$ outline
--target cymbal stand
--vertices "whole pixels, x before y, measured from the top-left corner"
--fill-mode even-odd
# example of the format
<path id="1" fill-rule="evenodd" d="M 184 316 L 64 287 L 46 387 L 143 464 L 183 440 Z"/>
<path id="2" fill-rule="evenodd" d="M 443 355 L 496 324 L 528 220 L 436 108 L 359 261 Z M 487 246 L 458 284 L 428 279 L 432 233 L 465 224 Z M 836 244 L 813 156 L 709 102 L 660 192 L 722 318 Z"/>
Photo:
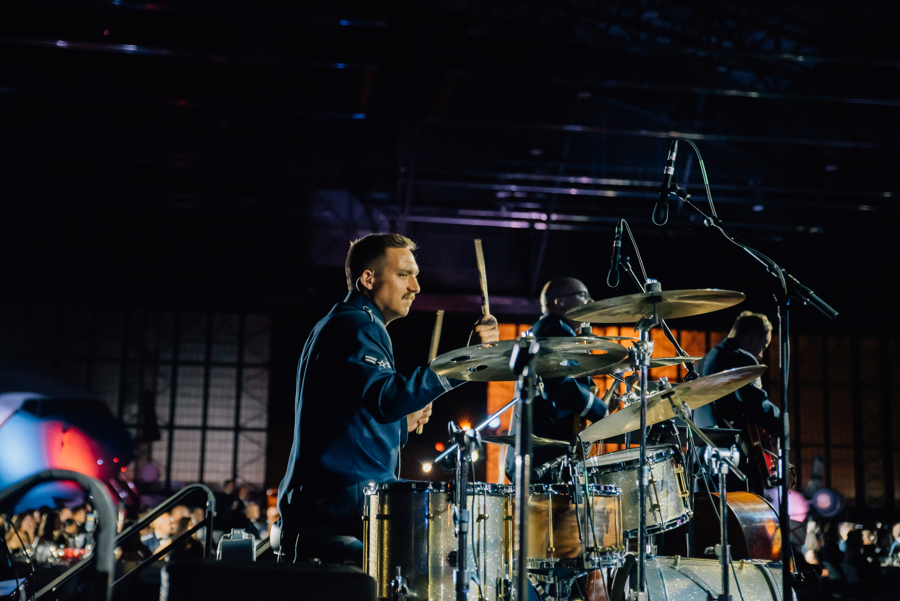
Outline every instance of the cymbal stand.
<path id="1" fill-rule="evenodd" d="M 468 471 L 472 452 L 480 446 L 480 434 L 471 430 L 458 429 L 451 422 L 451 428 L 458 447 L 455 489 L 455 502 L 457 509 L 457 528 L 456 589 L 457 601 L 466 601 L 468 597 L 469 580 L 467 568 L 467 544 L 470 521 L 470 512 L 468 508 Z"/>
<path id="2" fill-rule="evenodd" d="M 639 492 L 639 519 L 637 576 L 638 582 L 637 601 L 646 601 L 648 597 L 645 580 L 645 561 L 648 549 L 647 544 L 646 519 L 647 493 L 649 486 L 649 468 L 646 461 L 647 429 L 647 408 L 648 370 L 653 348 L 649 335 L 650 330 L 659 323 L 658 308 L 657 302 L 653 302 L 653 308 L 651 314 L 642 318 L 635 326 L 635 330 L 640 331 L 640 341 L 634 345 L 636 362 L 641 371 L 640 386 L 641 409 L 640 428 L 639 472 L 640 477 Z M 661 287 L 657 280 L 648 280 L 646 291 L 651 294 L 661 294 Z"/>
<path id="3" fill-rule="evenodd" d="M 729 590 L 730 581 L 729 576 L 729 569 L 731 565 L 730 545 L 728 544 L 727 525 L 727 497 L 726 482 L 729 469 L 741 480 L 745 481 L 746 477 L 737 466 L 740 459 L 740 455 L 736 445 L 732 445 L 730 451 L 726 453 L 717 447 L 696 425 L 690 417 L 691 411 L 684 401 L 678 402 L 674 393 L 665 395 L 675 414 L 685 422 L 691 429 L 707 446 L 705 454 L 713 472 L 719 474 L 719 486 L 720 508 L 719 513 L 721 544 L 716 546 L 716 554 L 720 561 L 722 578 L 722 593 L 718 596 L 718 601 L 731 601 Z"/>
<path id="4" fill-rule="evenodd" d="M 533 457 L 532 440 L 532 403 L 535 393 L 537 376 L 534 371 L 533 363 L 540 349 L 540 343 L 534 338 L 520 338 L 510 355 L 510 367 L 518 377 L 516 386 L 517 412 L 520 417 L 516 430 L 515 489 L 516 508 L 514 520 L 516 526 L 513 547 L 515 551 L 515 562 L 513 568 L 515 572 L 515 600 L 520 601 L 528 600 L 528 583 L 527 544 L 528 516 L 527 503 L 530 490 L 530 477 Z"/>

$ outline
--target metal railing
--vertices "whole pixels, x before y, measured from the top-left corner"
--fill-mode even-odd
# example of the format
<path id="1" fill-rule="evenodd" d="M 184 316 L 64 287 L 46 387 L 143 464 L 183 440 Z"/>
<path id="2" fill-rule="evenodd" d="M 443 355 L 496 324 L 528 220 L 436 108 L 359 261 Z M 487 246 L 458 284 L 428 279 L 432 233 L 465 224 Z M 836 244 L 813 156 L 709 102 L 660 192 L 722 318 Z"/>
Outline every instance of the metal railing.
<path id="1" fill-rule="evenodd" d="M 209 558 L 212 545 L 213 516 L 215 511 L 215 500 L 213 492 L 203 484 L 192 484 L 180 490 L 121 533 L 115 539 L 114 548 L 131 537 L 140 535 L 140 531 L 149 526 L 154 520 L 190 495 L 200 490 L 205 491 L 207 497 L 205 518 L 164 547 L 159 549 L 131 570 L 114 581 L 110 578 L 109 590 L 110 594 L 115 587 L 128 583 L 139 573 L 154 563 L 162 559 L 178 546 L 178 543 L 184 541 L 202 528 L 206 528 L 204 535 L 203 556 L 205 560 Z M 61 589 L 94 563 L 95 555 L 91 554 L 38 591 L 35 598 L 38 598 Z M 101 532 L 103 526 L 101 520 Z"/>

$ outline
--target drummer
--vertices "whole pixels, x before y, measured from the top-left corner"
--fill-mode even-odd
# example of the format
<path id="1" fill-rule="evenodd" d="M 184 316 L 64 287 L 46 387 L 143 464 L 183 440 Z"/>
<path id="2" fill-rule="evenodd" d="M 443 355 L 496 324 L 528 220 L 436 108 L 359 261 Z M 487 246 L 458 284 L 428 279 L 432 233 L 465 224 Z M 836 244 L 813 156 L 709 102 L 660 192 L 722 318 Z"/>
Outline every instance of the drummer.
<path id="1" fill-rule="evenodd" d="M 385 326 L 408 313 L 415 296 L 420 293 L 414 241 L 397 234 L 372 234 L 351 243 L 344 268 L 349 292 L 312 330 L 299 360 L 296 383 L 294 438 L 285 476 L 279 487 L 278 507 L 282 520 L 282 559 L 289 561 L 314 557 L 329 562 L 360 562 L 362 554 L 362 515 L 365 485 L 370 482 L 397 481 L 399 474 L 399 454 L 411 431 L 429 420 L 432 400 L 464 382 L 447 380 L 423 365 L 406 378 L 396 372 L 391 339 Z M 486 314 L 474 328 L 481 342 L 497 342 L 500 336 L 494 318 Z"/>
<path id="2" fill-rule="evenodd" d="M 558 440 L 569 441 L 573 435 L 581 430 L 581 421 L 585 418 L 595 422 L 607 414 L 608 406 L 593 393 L 593 380 L 589 377 L 564 377 L 543 380 L 543 394 L 535 398 L 533 404 L 533 432 L 536 436 Z M 543 315 L 530 329 L 531 334 L 538 337 L 575 337 L 580 324 L 565 317 L 566 311 L 593 301 L 587 288 L 580 280 L 569 277 L 551 279 L 543 287 L 540 298 Z M 537 467 L 556 458 L 560 454 L 557 448 L 535 448 L 532 466 Z M 507 472 L 511 479 L 514 470 L 514 458 L 512 452 L 507 452 Z M 512 423 L 510 432 L 514 430 Z"/>

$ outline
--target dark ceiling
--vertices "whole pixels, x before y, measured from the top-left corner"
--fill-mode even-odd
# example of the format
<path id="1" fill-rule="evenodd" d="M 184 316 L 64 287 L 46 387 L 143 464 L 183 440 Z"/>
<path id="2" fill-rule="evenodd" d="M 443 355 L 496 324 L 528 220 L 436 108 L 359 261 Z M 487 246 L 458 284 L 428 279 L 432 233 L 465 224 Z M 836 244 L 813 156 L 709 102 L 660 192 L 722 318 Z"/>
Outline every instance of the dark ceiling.
<path id="1" fill-rule="evenodd" d="M 636 291 L 628 280 L 614 293 L 604 286 L 614 223 L 624 217 L 633 230 L 649 272 L 667 288 L 720 287 L 746 291 L 754 307 L 768 305 L 774 280 L 758 264 L 707 227 L 690 207 L 673 200 L 669 224 L 657 228 L 650 220 L 671 138 L 693 140 L 702 154 L 718 216 L 750 244 L 765 252 L 836 307 L 845 319 L 874 317 L 897 250 L 900 85 L 899 4 L 891 0 L 748 2 L 711 1 L 355 2 L 164 2 L 31 0 L 0 6 L 0 179 L 6 280 L 46 292 L 75 282 L 128 297 L 178 290 L 279 303 L 340 296 L 342 262 L 348 239 L 372 230 L 398 230 L 417 238 L 426 291 L 418 308 L 470 308 L 478 294 L 472 238 L 482 237 L 498 313 L 531 313 L 536 291 L 547 278 L 572 274 L 588 282 L 596 298 Z M 673 179 L 708 213 L 698 157 L 681 142 Z M 825 318 L 802 317 L 814 326 Z"/>

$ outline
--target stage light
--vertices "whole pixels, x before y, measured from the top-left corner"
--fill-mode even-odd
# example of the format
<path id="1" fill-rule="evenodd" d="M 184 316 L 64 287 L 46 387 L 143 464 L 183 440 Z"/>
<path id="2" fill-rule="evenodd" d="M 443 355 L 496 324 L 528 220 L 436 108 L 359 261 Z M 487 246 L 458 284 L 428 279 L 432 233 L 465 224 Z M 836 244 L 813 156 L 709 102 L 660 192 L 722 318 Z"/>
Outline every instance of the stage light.
<path id="1" fill-rule="evenodd" d="M 422 468 L 424 472 L 430 472 L 432 468 L 432 464 L 430 463 L 426 463 L 422 465 Z"/>
<path id="2" fill-rule="evenodd" d="M 435 449 L 440 452 L 444 451 L 445 447 L 443 443 L 441 442 L 437 442 L 435 445 Z"/>
<path id="3" fill-rule="evenodd" d="M 490 421 L 488 425 L 490 428 L 495 429 L 499 428 L 501 424 L 501 421 L 499 417 L 497 417 Z"/>
<path id="4" fill-rule="evenodd" d="M 471 458 L 473 462 L 477 461 L 479 457 L 478 451 L 477 450 L 473 450 L 471 454 Z"/>

